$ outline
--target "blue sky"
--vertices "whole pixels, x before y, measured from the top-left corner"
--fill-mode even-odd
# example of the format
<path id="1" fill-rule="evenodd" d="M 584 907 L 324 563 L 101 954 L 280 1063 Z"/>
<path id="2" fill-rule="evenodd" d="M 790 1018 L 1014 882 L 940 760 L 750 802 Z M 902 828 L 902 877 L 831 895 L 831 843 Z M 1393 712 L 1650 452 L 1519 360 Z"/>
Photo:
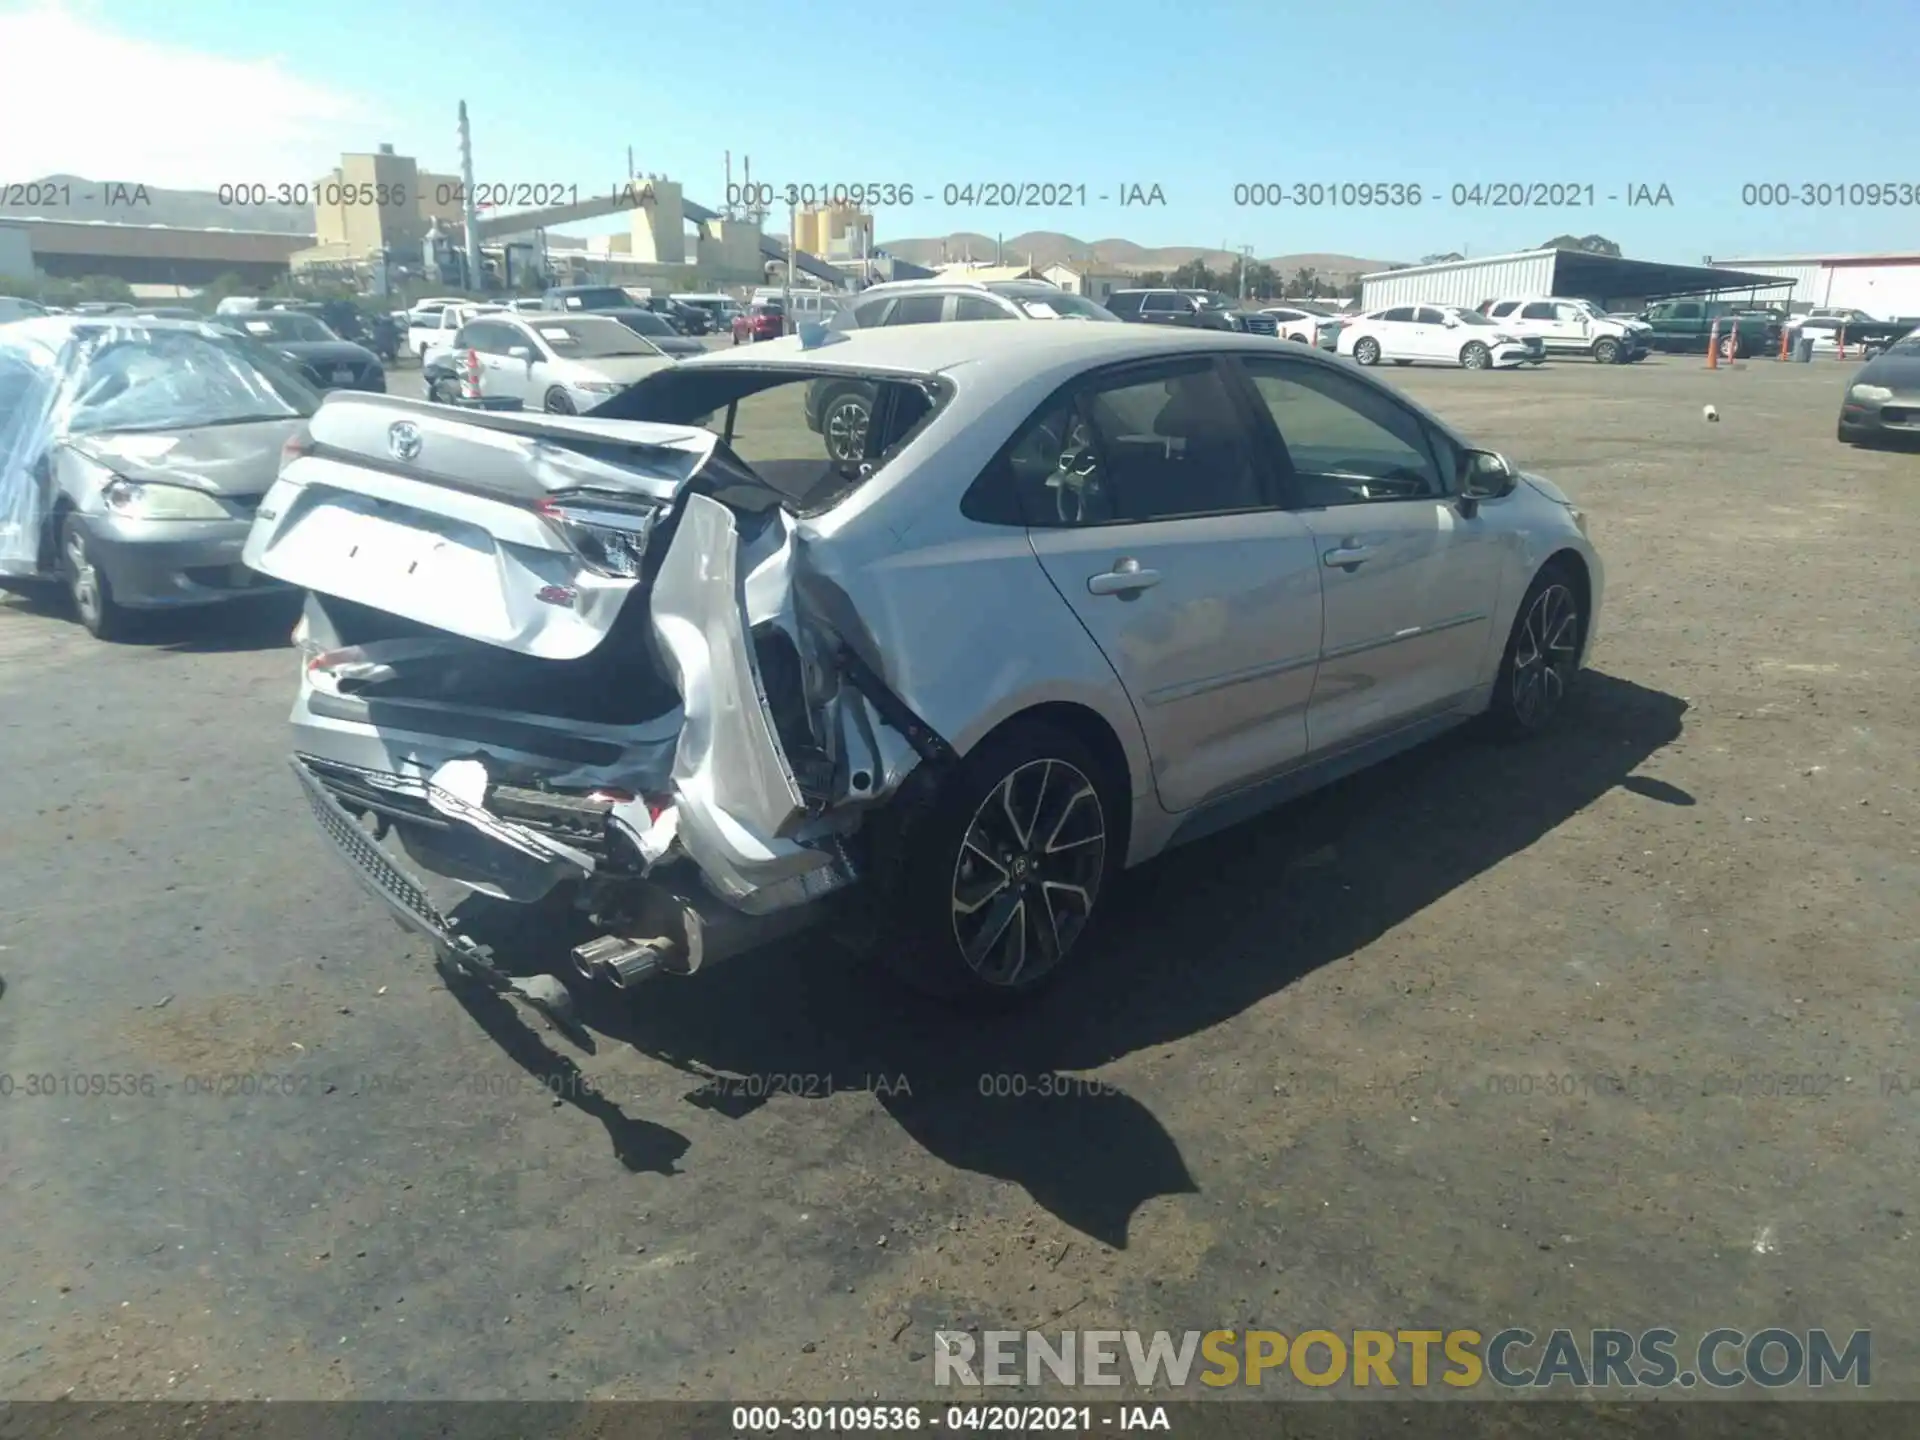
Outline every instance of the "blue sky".
<path id="1" fill-rule="evenodd" d="M 455 102 L 470 102 L 480 180 L 572 183 L 595 191 L 624 178 L 629 144 L 639 167 L 682 179 L 690 198 L 719 203 L 725 150 L 752 157 L 755 178 L 778 183 L 910 182 L 921 193 L 913 207 L 880 212 L 879 237 L 1045 229 L 1152 244 L 1251 245 L 1261 255 L 1326 250 L 1399 261 L 1447 250 L 1487 253 L 1527 248 L 1561 232 L 1601 232 L 1644 259 L 1906 249 L 1920 245 L 1920 202 L 1897 208 L 1743 205 L 1743 183 L 1920 182 L 1910 145 L 1920 7 L 1832 0 L 1587 5 L 1451 3 L 1168 4 L 1142 0 L 858 6 L 767 0 L 661 8 L 588 0 L 553 6 L 486 0 L 446 7 L 364 0 L 272 8 L 253 0 L 93 0 L 63 12 L 132 46 L 164 46 L 141 164 L 163 143 L 174 179 L 312 179 L 341 151 L 389 141 L 434 169 L 455 168 Z M 168 139 L 167 73 L 193 53 L 232 62 L 248 104 L 220 124 Z M 1237 208 L 1236 183 L 1419 183 L 1427 193 L 1419 208 Z M 133 150 L 122 115 L 117 131 L 61 164 L 62 126 L 0 137 L 0 180 L 87 166 L 108 143 Z M 1087 207 L 994 209 L 942 206 L 942 186 L 1028 180 L 1087 187 Z M 1503 182 L 1594 186 L 1596 208 L 1494 208 L 1450 204 L 1450 186 Z M 1124 209 L 1096 198 L 1130 184 L 1161 186 L 1167 206 Z M 1629 186 L 1669 189 L 1672 205 L 1628 207 Z M 295 117 L 277 115 L 282 96 L 300 97 Z"/>

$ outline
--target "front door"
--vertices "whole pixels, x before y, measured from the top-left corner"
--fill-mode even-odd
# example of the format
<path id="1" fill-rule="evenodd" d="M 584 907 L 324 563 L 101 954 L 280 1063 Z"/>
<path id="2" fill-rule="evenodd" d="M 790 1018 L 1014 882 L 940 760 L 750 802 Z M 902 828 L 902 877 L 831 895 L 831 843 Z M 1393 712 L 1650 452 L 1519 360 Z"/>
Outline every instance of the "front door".
<path id="1" fill-rule="evenodd" d="M 1419 357 L 1419 339 L 1415 322 L 1415 308 L 1411 306 L 1391 308 L 1380 315 L 1374 328 L 1383 356 L 1394 359 L 1413 359 Z"/>
<path id="2" fill-rule="evenodd" d="M 1013 447 L 1011 463 L 1033 549 L 1050 579 L 1113 666 L 1140 720 L 1161 805 L 1175 813 L 1259 780 L 1301 759 L 1307 747 L 1306 714 L 1320 642 L 1321 575 L 1314 537 L 1302 519 L 1275 505 L 1267 457 L 1257 454 L 1245 411 L 1215 360 L 1202 358 L 1109 372 L 1037 414 Z"/>
<path id="3" fill-rule="evenodd" d="M 1458 340 L 1456 330 L 1448 326 L 1448 315 L 1435 307 L 1423 306 L 1415 310 L 1415 352 L 1420 359 L 1457 362 L 1459 348 L 1464 342 Z"/>
<path id="4" fill-rule="evenodd" d="M 1325 601 L 1321 657 L 1307 715 L 1308 742 L 1315 754 L 1357 743 L 1458 706 L 1486 681 L 1499 569 L 1492 536 L 1481 521 L 1461 514 L 1424 422 L 1383 388 L 1360 378 L 1281 356 L 1240 360 L 1290 464 L 1294 513 L 1314 535 Z"/>

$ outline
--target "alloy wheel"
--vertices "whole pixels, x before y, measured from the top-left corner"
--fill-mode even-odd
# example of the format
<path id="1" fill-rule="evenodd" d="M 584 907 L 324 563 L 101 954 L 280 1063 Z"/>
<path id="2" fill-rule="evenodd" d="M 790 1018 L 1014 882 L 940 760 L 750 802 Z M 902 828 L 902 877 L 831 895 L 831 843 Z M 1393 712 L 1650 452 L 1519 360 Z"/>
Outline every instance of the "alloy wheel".
<path id="1" fill-rule="evenodd" d="M 1363 365 L 1372 365 L 1378 360 L 1380 353 L 1379 344 L 1370 338 L 1365 338 L 1357 342 L 1353 353 L 1356 361 Z"/>
<path id="2" fill-rule="evenodd" d="M 1528 610 L 1515 644 L 1511 680 L 1511 703 L 1515 718 L 1529 730 L 1539 728 L 1559 709 L 1578 661 L 1579 614 L 1570 588 L 1556 581 L 1539 590 Z"/>
<path id="3" fill-rule="evenodd" d="M 70 593 L 77 612 L 88 629 L 98 626 L 102 610 L 102 599 L 98 573 L 87 551 L 84 537 L 77 526 L 69 525 L 65 541 Z"/>
<path id="4" fill-rule="evenodd" d="M 1060 963 L 1092 917 L 1105 864 L 1107 835 L 1103 807 L 1093 782 L 1073 764 L 1049 757 L 1018 766 L 988 793 L 971 820 L 955 863 L 951 891 L 953 934 L 967 965 L 985 984 L 1016 989 L 1036 982 Z"/>
<path id="5" fill-rule="evenodd" d="M 827 416 L 825 426 L 828 452 L 831 458 L 841 461 L 857 460 L 865 456 L 870 416 L 868 407 L 856 398 L 846 397 L 834 403 Z"/>
<path id="6" fill-rule="evenodd" d="M 1464 367 L 1473 370 L 1488 369 L 1490 362 L 1490 353 L 1484 345 L 1475 342 L 1468 345 L 1463 352 L 1461 362 Z"/>

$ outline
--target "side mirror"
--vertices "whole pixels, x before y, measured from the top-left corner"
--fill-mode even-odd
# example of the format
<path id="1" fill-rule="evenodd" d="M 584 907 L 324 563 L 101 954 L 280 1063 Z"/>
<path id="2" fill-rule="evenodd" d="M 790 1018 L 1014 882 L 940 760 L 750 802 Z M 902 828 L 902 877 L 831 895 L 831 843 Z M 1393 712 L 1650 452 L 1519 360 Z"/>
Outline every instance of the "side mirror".
<path id="1" fill-rule="evenodd" d="M 530 364 L 534 358 L 534 352 L 529 346 L 518 345 L 510 348 L 507 353 L 512 358 L 526 362 Z"/>
<path id="2" fill-rule="evenodd" d="M 1448 315 L 1445 319 L 1444 323 L 1446 328 L 1459 328 L 1462 322 L 1456 316 Z"/>
<path id="3" fill-rule="evenodd" d="M 1512 493 L 1518 485 L 1518 475 L 1504 456 L 1492 451 L 1468 450 L 1462 453 L 1457 481 L 1457 491 L 1463 503 L 1463 510 L 1470 518 L 1481 501 L 1500 499 Z"/>

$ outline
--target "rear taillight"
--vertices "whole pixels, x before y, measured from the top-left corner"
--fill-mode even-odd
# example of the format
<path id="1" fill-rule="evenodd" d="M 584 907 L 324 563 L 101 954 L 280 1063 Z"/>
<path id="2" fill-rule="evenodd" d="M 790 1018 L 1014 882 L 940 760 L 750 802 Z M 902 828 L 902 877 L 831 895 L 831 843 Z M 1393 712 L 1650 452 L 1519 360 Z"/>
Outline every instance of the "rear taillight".
<path id="1" fill-rule="evenodd" d="M 572 497 L 543 499 L 535 507 L 538 513 L 556 527 L 576 554 L 594 571 L 612 578 L 635 579 L 640 577 L 650 532 L 660 513 L 658 506 L 600 497 Z"/>

